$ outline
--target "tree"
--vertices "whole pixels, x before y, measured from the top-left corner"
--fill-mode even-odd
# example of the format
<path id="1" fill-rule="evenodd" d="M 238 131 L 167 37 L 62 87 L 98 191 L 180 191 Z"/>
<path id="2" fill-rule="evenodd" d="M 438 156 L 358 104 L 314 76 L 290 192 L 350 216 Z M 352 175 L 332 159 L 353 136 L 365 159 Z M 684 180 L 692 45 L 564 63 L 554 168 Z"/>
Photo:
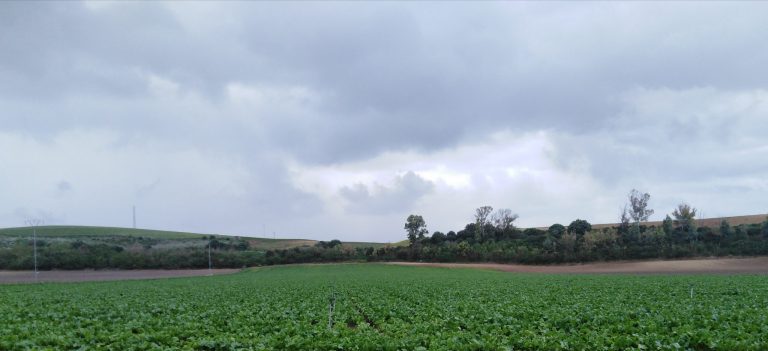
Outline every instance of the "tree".
<path id="1" fill-rule="evenodd" d="M 628 230 L 630 221 L 630 217 L 628 208 L 626 204 L 625 204 L 620 214 L 620 220 L 619 231 L 622 233 L 626 233 Z"/>
<path id="2" fill-rule="evenodd" d="M 562 235 L 566 233 L 566 227 L 560 224 L 552 224 L 548 229 L 548 234 L 557 239 L 561 239 Z"/>
<path id="3" fill-rule="evenodd" d="M 648 202 L 650 198 L 650 194 L 646 193 L 642 193 L 636 189 L 632 189 L 628 195 L 629 203 L 628 216 L 634 221 L 636 225 L 640 222 L 647 221 L 650 216 L 654 213 L 654 210 L 648 208 Z"/>
<path id="4" fill-rule="evenodd" d="M 662 226 L 663 230 L 667 237 L 668 238 L 672 238 L 673 233 L 674 229 L 673 222 L 672 218 L 668 215 L 666 215 L 664 221 L 663 219 Z"/>
<path id="5" fill-rule="evenodd" d="M 446 236 L 444 233 L 437 231 L 433 233 L 430 239 L 430 240 L 432 244 L 436 244 L 438 245 L 442 243 L 446 240 Z"/>
<path id="6" fill-rule="evenodd" d="M 490 206 L 483 206 L 476 209 L 475 214 L 475 240 L 478 242 L 482 242 L 485 237 L 485 230 L 486 224 L 490 224 L 489 217 L 494 209 Z"/>
<path id="7" fill-rule="evenodd" d="M 762 234 L 764 238 L 768 239 L 768 217 L 765 218 L 767 219 L 763 222 L 762 229 Z"/>
<path id="8" fill-rule="evenodd" d="M 491 220 L 496 228 L 502 230 L 506 230 L 514 228 L 513 223 L 519 217 L 517 214 L 513 214 L 510 209 L 498 209 L 496 213 L 491 216 Z"/>
<path id="9" fill-rule="evenodd" d="M 683 232 L 688 234 L 690 240 L 695 241 L 697 236 L 695 218 L 697 210 L 688 204 L 686 203 L 682 203 L 677 206 L 677 208 L 673 211 L 672 215 L 675 219 L 675 223 L 680 227 Z"/>
<path id="10" fill-rule="evenodd" d="M 330 249 L 342 245 L 341 241 L 337 239 L 332 240 L 328 242 L 322 241 L 317 242 L 314 246 L 325 249 Z"/>
<path id="11" fill-rule="evenodd" d="M 685 203 L 680 203 L 677 207 L 673 212 L 672 215 L 675 219 L 675 223 L 686 231 L 695 224 L 694 220 L 696 215 L 696 209 Z"/>
<path id="12" fill-rule="evenodd" d="M 475 223 L 479 225 L 484 225 L 489 222 L 489 217 L 494 209 L 490 206 L 483 206 L 478 208 L 475 211 Z"/>
<path id="13" fill-rule="evenodd" d="M 582 236 L 587 232 L 591 231 L 592 227 L 590 223 L 585 220 L 577 219 L 569 224 L 568 229 L 568 233 L 577 235 Z"/>
<path id="14" fill-rule="evenodd" d="M 407 236 L 409 241 L 412 246 L 417 243 L 417 241 L 424 238 L 424 235 L 428 233 L 425 221 L 422 216 L 410 214 L 407 218 L 404 228 L 407 232 Z"/>
<path id="15" fill-rule="evenodd" d="M 729 223 L 727 220 L 723 219 L 720 224 L 720 234 L 723 238 L 727 238 L 730 236 L 731 232 L 731 228 Z"/>

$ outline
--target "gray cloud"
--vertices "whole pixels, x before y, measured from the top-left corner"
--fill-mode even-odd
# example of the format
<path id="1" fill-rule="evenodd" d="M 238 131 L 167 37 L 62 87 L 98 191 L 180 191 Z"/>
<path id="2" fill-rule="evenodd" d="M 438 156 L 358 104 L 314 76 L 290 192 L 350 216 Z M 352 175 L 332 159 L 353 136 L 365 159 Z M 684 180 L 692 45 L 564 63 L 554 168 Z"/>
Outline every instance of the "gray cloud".
<path id="1" fill-rule="evenodd" d="M 56 186 L 57 190 L 60 192 L 67 192 L 72 190 L 72 185 L 67 181 L 60 181 Z"/>
<path id="2" fill-rule="evenodd" d="M 602 124 L 620 111 L 621 93 L 638 86 L 682 88 L 711 85 L 733 88 L 756 88 L 767 79 L 758 64 L 768 57 L 768 50 L 760 41 L 768 27 L 759 17 L 763 4 L 709 4 L 695 7 L 677 4 L 623 4 L 518 6 L 510 4 L 451 4 L 443 7 L 430 4 L 225 4 L 210 10 L 205 4 L 182 6 L 157 4 L 117 5 L 94 11 L 81 4 L 36 4 L 6 5 L 2 42 L 6 53 L 2 59 L 5 94 L 72 96 L 118 96 L 124 98 L 145 93 L 141 70 L 165 76 L 200 94 L 202 98 L 217 101 L 228 83 L 303 85 L 329 94 L 302 123 L 269 125 L 277 141 L 298 138 L 308 143 L 284 142 L 276 144 L 308 162 L 335 162 L 392 149 L 423 148 L 429 150 L 454 145 L 463 139 L 500 128 L 556 128 L 584 133 Z M 74 109 L 69 116 L 97 122 L 125 120 L 120 113 L 91 117 L 94 111 Z M 230 23 L 217 26 L 201 17 L 207 10 L 228 18 Z M 51 112 L 27 111 L 26 118 L 47 121 Z M 136 123 L 156 130 L 159 121 L 147 115 Z M 333 124 L 319 136 L 314 131 Z"/>
<path id="3" fill-rule="evenodd" d="M 413 172 L 409 171 L 403 175 L 395 178 L 393 185 L 389 187 L 377 184 L 371 187 L 361 183 L 343 187 L 339 190 L 339 194 L 349 202 L 347 209 L 351 213 L 375 215 L 397 213 L 411 209 L 414 203 L 425 195 L 431 193 L 434 189 L 434 184 L 420 177 Z"/>
<path id="4" fill-rule="evenodd" d="M 91 221 L 81 210 L 66 210 L 65 199 L 78 197 L 103 203 L 125 180 L 99 178 L 100 161 L 114 157 L 132 166 L 121 170 L 143 181 L 126 189 L 124 203 L 147 199 L 141 208 L 169 211 L 149 224 L 179 228 L 250 230 L 253 221 L 268 222 L 287 231 L 334 231 L 332 219 L 317 220 L 336 205 L 291 182 L 296 165 L 331 169 L 396 153 L 435 154 L 481 143 L 500 130 L 517 136 L 542 130 L 556 137 L 551 152 L 561 170 L 584 169 L 604 189 L 625 188 L 643 182 L 677 190 L 685 183 L 711 190 L 711 194 L 749 189 L 755 194 L 764 194 L 765 149 L 758 132 L 764 121 L 768 23 L 763 19 L 768 3 L 592 3 L 253 3 L 84 3 L 2 2 L 0 10 L 0 143 L 15 151 L 0 166 L 19 175 L 21 168 L 52 172 L 46 167 L 17 163 L 20 158 L 52 159 L 67 148 L 66 157 L 85 154 L 95 158 L 79 163 L 93 176 L 74 178 L 68 165 L 60 165 L 48 179 L 29 178 L 26 187 L 47 188 L 64 180 L 72 185 L 60 199 L 41 205 L 9 189 L 10 203 L 0 207 L 0 224 L 14 224 L 14 207 L 39 208 L 71 221 Z M 394 187 L 346 184 L 330 191 L 348 201 L 351 215 L 395 215 L 442 191 L 406 174 Z M 199 155 L 200 168 L 226 165 L 245 175 L 241 192 L 221 196 L 201 193 L 207 172 L 182 161 L 179 173 L 154 172 L 181 155 Z M 193 178 L 183 201 L 161 200 L 176 195 L 184 177 Z M 186 212 L 181 207 L 195 201 L 216 203 L 208 217 L 202 204 Z M 397 165 L 390 165 L 384 183 L 403 170 Z M 483 182 L 483 170 L 456 170 L 467 173 Z M 117 217 L 104 211 L 103 223 L 114 223 Z M 134 154 L 158 156 L 149 164 Z M 91 143 L 109 133 L 108 144 Z M 508 168 L 526 168 L 506 159 Z M 60 139 L 74 133 L 80 140 Z M 31 144 L 40 154 L 25 151 Z"/>

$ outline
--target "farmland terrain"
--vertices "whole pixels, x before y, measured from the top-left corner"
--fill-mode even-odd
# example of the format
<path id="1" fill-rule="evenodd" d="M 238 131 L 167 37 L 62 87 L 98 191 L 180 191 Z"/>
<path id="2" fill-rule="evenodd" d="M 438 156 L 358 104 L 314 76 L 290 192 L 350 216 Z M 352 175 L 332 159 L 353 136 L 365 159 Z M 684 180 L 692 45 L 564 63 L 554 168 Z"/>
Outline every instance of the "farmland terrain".
<path id="1" fill-rule="evenodd" d="M 377 264 L 268 266 L 230 275 L 145 281 L 29 284 L 0 286 L 0 350 L 71 349 L 311 350 L 761 350 L 768 348 L 768 277 L 761 275 L 716 276 L 700 275 L 551 275 L 512 274 L 484 270 L 397 266 Z"/>
<path id="2" fill-rule="evenodd" d="M 324 256 L 330 261 L 344 260 L 349 254 L 365 249 L 374 250 L 391 244 L 364 242 L 327 242 L 305 239 L 281 239 L 241 236 L 109 227 L 69 226 L 40 226 L 35 229 L 37 239 L 33 240 L 33 230 L 29 227 L 8 228 L 0 229 L 0 270 L 27 270 L 33 268 L 34 245 L 38 248 L 38 268 L 42 270 L 123 269 L 199 269 L 208 267 L 208 247 L 212 252 L 212 263 L 215 268 L 237 268 L 274 263 L 290 263 L 281 261 L 279 253 L 305 253 L 304 261 L 310 261 L 315 254 L 328 246 L 337 248 Z"/>
<path id="3" fill-rule="evenodd" d="M 506 222 L 485 220 L 469 223 L 462 229 L 445 233 L 437 231 L 430 235 L 421 216 L 410 215 L 406 221 L 404 236 L 409 240 L 393 243 L 322 241 L 303 239 L 282 239 L 106 227 L 52 226 L 37 227 L 37 240 L 32 237 L 33 229 L 28 227 L 0 229 L 0 270 L 28 270 L 36 267 L 41 270 L 128 269 L 172 269 L 231 268 L 299 263 L 369 262 L 409 261 L 414 262 L 467 263 L 505 263 L 541 265 L 637 260 L 675 260 L 705 257 L 745 257 L 768 256 L 768 217 L 761 215 L 698 220 L 694 215 L 674 220 L 668 217 L 662 222 L 627 222 L 611 225 L 592 225 L 585 220 L 576 219 L 567 226 L 557 223 L 545 229 L 515 227 L 512 223 L 516 217 L 508 214 Z M 490 213 L 491 207 L 478 208 Z"/>

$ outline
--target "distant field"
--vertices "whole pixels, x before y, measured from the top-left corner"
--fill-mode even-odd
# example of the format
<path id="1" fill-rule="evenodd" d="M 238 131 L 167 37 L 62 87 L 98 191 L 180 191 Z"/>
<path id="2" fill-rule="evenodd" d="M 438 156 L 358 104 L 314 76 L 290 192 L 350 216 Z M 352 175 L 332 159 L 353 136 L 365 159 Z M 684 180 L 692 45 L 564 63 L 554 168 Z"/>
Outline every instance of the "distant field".
<path id="1" fill-rule="evenodd" d="M 695 221 L 699 227 L 719 227 L 722 221 L 723 220 L 727 220 L 731 226 L 741 225 L 758 224 L 766 220 L 766 214 L 761 214 L 757 215 L 734 216 L 728 217 L 721 217 L 698 219 Z M 614 223 L 610 224 L 603 224 L 593 225 L 593 228 L 600 229 L 605 227 L 618 226 L 618 223 Z M 661 226 L 662 224 L 662 220 L 643 223 L 648 225 Z"/>
<path id="2" fill-rule="evenodd" d="M 721 217 L 697 219 L 696 222 L 699 227 L 719 227 L 722 221 L 723 220 L 727 220 L 731 226 L 741 225 L 758 224 L 764 222 L 768 214 L 760 214 L 756 215 L 735 216 L 727 217 Z M 620 225 L 620 223 L 605 223 L 601 224 L 592 224 L 592 229 L 600 229 L 610 227 L 615 227 Z M 663 221 L 650 221 L 648 222 L 643 222 L 643 224 L 651 226 L 661 226 Z M 537 229 L 545 230 L 549 227 L 538 227 Z M 567 226 L 568 223 L 562 223 Z"/>
<path id="3" fill-rule="evenodd" d="M 485 263 L 433 263 L 411 262 L 393 262 L 387 263 L 395 265 L 453 268 L 468 268 L 498 270 L 506 272 L 527 273 L 572 274 L 768 274 L 768 257 L 751 257 L 749 258 L 711 258 L 667 260 L 621 261 L 574 264 L 532 265 Z"/>
<path id="4" fill-rule="evenodd" d="M 8 285 L 0 288 L 0 350 L 148 349 L 223 350 L 761 350 L 768 349 L 768 293 L 766 276 L 725 276 L 547 275 L 517 274 L 480 270 L 391 266 L 376 264 L 345 264 L 267 267 L 230 275 L 145 281 Z"/>

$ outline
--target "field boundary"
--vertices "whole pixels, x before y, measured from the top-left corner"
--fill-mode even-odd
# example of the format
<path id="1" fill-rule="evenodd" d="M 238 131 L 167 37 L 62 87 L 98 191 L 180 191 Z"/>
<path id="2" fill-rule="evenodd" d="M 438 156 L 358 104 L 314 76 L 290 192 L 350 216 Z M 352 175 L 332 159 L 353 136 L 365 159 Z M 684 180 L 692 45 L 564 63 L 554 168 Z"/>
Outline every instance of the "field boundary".
<path id="1" fill-rule="evenodd" d="M 759 257 L 721 258 L 704 258 L 669 260 L 631 261 L 619 261 L 554 265 L 536 265 L 485 263 L 441 263 L 419 262 L 385 262 L 384 264 L 407 266 L 452 268 L 463 268 L 486 269 L 518 273 L 575 274 L 768 274 L 768 257 Z"/>
<path id="2" fill-rule="evenodd" d="M 233 274 L 242 271 L 242 269 L 181 269 L 179 270 L 78 270 L 68 271 L 62 270 L 40 271 L 36 280 L 34 271 L 14 271 L 0 270 L 0 284 L 36 283 L 36 281 L 41 283 L 78 282 L 101 281 L 136 280 L 157 279 L 187 277 L 195 277 L 213 275 Z"/>

